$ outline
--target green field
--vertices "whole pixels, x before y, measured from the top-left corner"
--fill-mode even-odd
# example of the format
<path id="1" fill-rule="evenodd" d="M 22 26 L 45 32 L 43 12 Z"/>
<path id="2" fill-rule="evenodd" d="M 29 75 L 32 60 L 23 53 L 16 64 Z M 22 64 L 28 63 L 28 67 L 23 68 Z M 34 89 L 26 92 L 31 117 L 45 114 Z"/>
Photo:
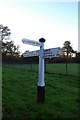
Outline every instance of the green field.
<path id="1" fill-rule="evenodd" d="M 38 73 L 30 70 L 31 69 L 27 67 L 29 66 L 23 65 L 13 65 L 15 66 L 8 65 L 7 66 L 3 66 L 2 73 L 3 77 L 2 78 L 2 95 L 3 113 L 3 119 L 1 120 L 38 120 L 36 119 L 44 120 L 48 120 L 56 118 L 66 119 L 73 118 L 76 120 L 80 119 L 79 108 L 79 98 L 78 94 L 79 86 L 78 88 L 79 82 L 79 78 L 75 76 L 68 76 L 53 74 L 45 74 L 45 82 L 46 86 L 45 87 L 46 94 L 46 99 L 44 104 L 37 104 L 36 100 L 37 90 Z M 37 67 L 35 64 L 34 66 L 35 70 Z M 51 70 L 53 67 L 52 65 L 52 68 L 50 67 Z M 75 67 L 75 71 L 77 71 L 76 69 Z"/>
<path id="2" fill-rule="evenodd" d="M 80 76 L 79 73 L 80 64 L 74 63 L 67 63 L 67 72 L 66 69 L 66 63 L 56 63 L 52 64 L 45 64 L 45 69 L 46 67 L 45 72 L 59 74 L 65 75 L 68 74 L 66 75 L 78 76 L 76 77 Z M 18 69 L 22 69 L 34 71 L 38 71 L 38 64 L 29 64 L 25 65 L 24 64 L 20 65 L 11 65 L 13 66 L 9 65 L 8 66 L 12 67 L 16 67 Z"/>

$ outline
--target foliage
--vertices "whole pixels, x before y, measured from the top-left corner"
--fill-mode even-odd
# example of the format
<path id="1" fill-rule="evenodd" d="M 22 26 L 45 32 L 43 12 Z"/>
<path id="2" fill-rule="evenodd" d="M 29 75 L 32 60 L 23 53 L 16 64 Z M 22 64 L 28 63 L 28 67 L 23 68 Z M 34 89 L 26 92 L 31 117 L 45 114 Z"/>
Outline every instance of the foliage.
<path id="1" fill-rule="evenodd" d="M 0 26 L 0 37 L 1 41 L 5 40 L 9 40 L 10 39 L 9 36 L 10 38 L 11 33 L 10 29 L 6 26 L 3 26 L 1 23 Z"/>
<path id="2" fill-rule="evenodd" d="M 3 26 L 1 23 L 0 28 L 0 38 L 2 46 L 1 52 L 2 50 L 2 56 L 6 56 L 5 57 L 7 56 L 18 57 L 20 52 L 18 51 L 19 47 L 19 46 L 14 45 L 14 42 L 10 40 L 11 31 L 10 30 L 7 26 Z"/>
<path id="3" fill-rule="evenodd" d="M 75 52 L 72 47 L 70 41 L 65 41 L 62 48 L 62 52 L 63 56 L 68 56 L 66 57 L 70 56 L 71 57 L 73 52 L 74 54 Z"/>
<path id="4" fill-rule="evenodd" d="M 5 44 L 3 41 L 2 46 L 2 51 L 3 55 L 14 56 L 18 57 L 19 55 L 19 51 L 18 50 L 19 46 L 15 46 L 13 41 L 8 42 L 8 40 Z"/>

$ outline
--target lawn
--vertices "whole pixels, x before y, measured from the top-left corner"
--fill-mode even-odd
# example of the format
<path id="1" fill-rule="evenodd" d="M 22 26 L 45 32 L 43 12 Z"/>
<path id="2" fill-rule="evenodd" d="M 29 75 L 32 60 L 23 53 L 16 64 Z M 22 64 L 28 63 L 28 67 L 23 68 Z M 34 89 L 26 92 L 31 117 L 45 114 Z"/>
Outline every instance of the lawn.
<path id="1" fill-rule="evenodd" d="M 37 89 L 38 73 L 27 69 L 26 68 L 25 64 L 24 67 L 19 65 L 20 66 L 16 65 L 14 66 L 3 66 L 2 73 L 3 77 L 2 78 L 2 94 L 3 114 L 3 118 L 2 120 L 34 120 L 38 119 L 43 120 L 48 120 L 56 118 L 60 119 L 69 119 L 73 118 L 76 120 L 80 119 L 79 112 L 79 99 L 78 92 L 79 88 L 78 86 L 79 82 L 79 78 L 75 76 L 69 76 L 49 74 L 46 73 L 45 76 L 45 89 L 46 93 L 45 94 L 46 98 L 45 103 L 41 104 L 38 104 L 36 99 Z"/>

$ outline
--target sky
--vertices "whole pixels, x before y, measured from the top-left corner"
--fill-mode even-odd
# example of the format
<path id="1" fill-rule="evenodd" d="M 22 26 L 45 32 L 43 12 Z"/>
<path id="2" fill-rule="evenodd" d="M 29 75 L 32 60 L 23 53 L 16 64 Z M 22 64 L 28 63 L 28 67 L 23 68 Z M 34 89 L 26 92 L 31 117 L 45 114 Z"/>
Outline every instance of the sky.
<path id="1" fill-rule="evenodd" d="M 22 53 L 26 51 L 27 50 L 31 51 L 35 50 L 39 50 L 39 47 L 37 47 L 25 44 L 22 43 L 22 38 L 27 38 L 27 39 L 39 41 L 40 38 L 45 38 L 46 40 L 44 44 L 44 48 L 46 49 L 51 48 L 62 47 L 65 41 L 70 41 L 73 48 L 73 49 L 78 51 L 78 2 L 45 2 L 47 1 L 41 2 L 30 2 L 26 0 L 0 0 L 0 24 L 6 25 L 10 28 L 11 32 L 11 40 L 13 40 L 15 44 L 16 44 L 20 46 L 19 49 L 21 52 Z"/>

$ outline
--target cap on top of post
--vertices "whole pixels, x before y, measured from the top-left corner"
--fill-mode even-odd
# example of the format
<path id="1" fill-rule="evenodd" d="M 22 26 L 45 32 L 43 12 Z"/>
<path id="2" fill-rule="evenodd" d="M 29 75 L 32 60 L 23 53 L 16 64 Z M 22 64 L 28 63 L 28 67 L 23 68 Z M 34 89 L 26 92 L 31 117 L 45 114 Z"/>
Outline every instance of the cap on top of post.
<path id="1" fill-rule="evenodd" d="M 40 38 L 39 41 L 40 42 L 45 42 L 45 39 L 44 38 Z"/>

